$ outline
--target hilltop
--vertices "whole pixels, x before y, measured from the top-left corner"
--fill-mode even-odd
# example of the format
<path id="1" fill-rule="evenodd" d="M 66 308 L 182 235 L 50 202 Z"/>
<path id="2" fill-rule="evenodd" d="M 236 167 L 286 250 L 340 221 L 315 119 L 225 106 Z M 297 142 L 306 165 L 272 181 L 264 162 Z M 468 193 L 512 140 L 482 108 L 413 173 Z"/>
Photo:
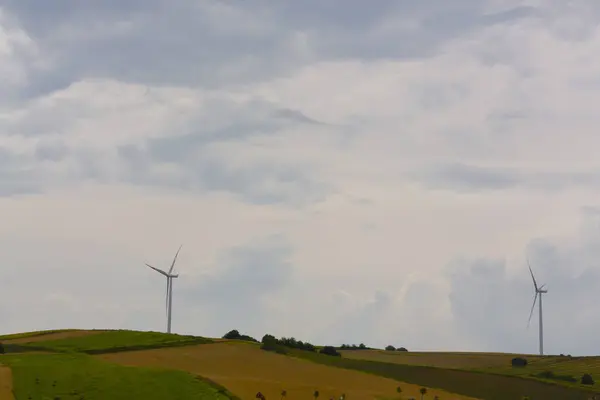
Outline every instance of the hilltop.
<path id="1" fill-rule="evenodd" d="M 585 400 L 593 395 L 594 385 L 581 385 L 581 375 L 600 376 L 600 357 L 538 356 L 495 353 L 459 353 L 395 351 L 346 346 L 339 348 L 328 346 L 316 346 L 291 339 L 277 339 L 267 334 L 261 341 L 242 335 L 225 335 L 230 339 L 217 339 L 186 335 L 118 330 L 54 330 L 0 336 L 5 352 L 0 358 L 0 399 L 8 398 L 11 389 L 17 399 L 107 399 L 252 399 L 259 391 L 266 399 L 297 398 L 313 398 L 317 390 L 319 399 L 339 398 L 342 394 L 351 399 L 397 399 L 420 398 L 422 389 L 426 389 L 425 399 L 518 399 L 529 395 L 531 399 L 546 398 Z M 516 357 L 526 358 L 527 367 L 513 367 L 511 361 Z"/>

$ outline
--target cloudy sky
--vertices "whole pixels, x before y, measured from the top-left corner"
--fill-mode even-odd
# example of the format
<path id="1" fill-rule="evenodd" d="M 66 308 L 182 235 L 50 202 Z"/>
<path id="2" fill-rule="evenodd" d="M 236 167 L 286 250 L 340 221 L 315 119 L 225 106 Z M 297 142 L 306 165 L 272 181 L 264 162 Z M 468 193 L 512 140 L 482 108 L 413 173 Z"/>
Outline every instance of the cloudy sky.
<path id="1" fill-rule="evenodd" d="M 218 336 L 233 328 L 258 337 L 267 332 L 323 344 L 358 343 L 405 346 L 410 349 L 537 352 L 537 320 L 527 327 L 533 292 L 526 259 L 549 291 L 544 300 L 547 353 L 598 354 L 600 319 L 596 306 L 600 284 L 600 40 L 600 3 L 584 0 L 377 0 L 284 1 L 200 0 L 1 0 L 0 5 L 0 322 L 2 332 L 72 327 L 159 330 L 165 329 L 164 281 L 143 263 L 166 267 L 182 243 L 175 285 L 173 327 L 176 332 Z"/>

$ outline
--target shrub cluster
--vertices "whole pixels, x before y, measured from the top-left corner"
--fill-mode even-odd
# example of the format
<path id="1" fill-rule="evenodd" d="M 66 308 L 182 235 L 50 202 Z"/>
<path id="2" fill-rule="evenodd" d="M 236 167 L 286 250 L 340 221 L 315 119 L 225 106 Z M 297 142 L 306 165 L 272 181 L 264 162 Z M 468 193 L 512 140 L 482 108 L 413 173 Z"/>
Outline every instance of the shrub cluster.
<path id="1" fill-rule="evenodd" d="M 558 375 L 551 371 L 544 371 L 533 375 L 540 378 L 570 382 L 577 382 L 577 380 L 575 377 L 568 375 Z"/>
<path id="2" fill-rule="evenodd" d="M 250 336 L 240 334 L 239 331 L 234 329 L 230 331 L 223 336 L 223 339 L 238 340 L 242 340 L 247 341 L 254 342 L 258 343 L 258 340 Z"/>
<path id="3" fill-rule="evenodd" d="M 341 357 L 341 354 L 332 346 L 325 346 L 318 352 L 325 355 L 333 356 L 337 356 Z"/>
<path id="4" fill-rule="evenodd" d="M 385 347 L 386 352 L 387 351 L 405 351 L 403 352 L 409 351 L 404 347 L 399 347 L 397 348 L 392 345 L 389 345 Z"/>
<path id="5" fill-rule="evenodd" d="M 358 346 L 354 344 L 350 345 L 351 344 L 343 344 L 340 346 L 339 347 L 340 350 L 367 350 L 372 349 L 366 346 L 362 343 L 361 342 Z"/>
<path id="6" fill-rule="evenodd" d="M 282 354 L 287 354 L 287 348 L 297 349 L 307 351 L 316 351 L 316 347 L 310 343 L 297 340 L 294 338 L 287 338 L 283 337 L 280 339 L 275 338 L 273 335 L 267 334 L 262 337 L 261 344 L 261 349 L 268 351 L 273 351 Z"/>
<path id="7" fill-rule="evenodd" d="M 315 351 L 316 347 L 310 343 L 297 340 L 293 337 L 289 338 L 283 337 L 279 339 L 275 338 L 273 335 L 267 334 L 262 337 L 261 343 L 265 344 L 266 343 L 273 343 L 282 346 L 290 348 L 308 351 Z"/>

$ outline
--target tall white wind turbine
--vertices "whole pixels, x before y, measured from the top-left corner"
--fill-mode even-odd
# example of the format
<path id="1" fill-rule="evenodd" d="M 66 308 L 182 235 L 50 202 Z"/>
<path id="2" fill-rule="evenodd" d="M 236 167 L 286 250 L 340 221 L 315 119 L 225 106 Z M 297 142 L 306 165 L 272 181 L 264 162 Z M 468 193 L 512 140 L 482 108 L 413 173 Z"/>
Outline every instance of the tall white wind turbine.
<path id="1" fill-rule="evenodd" d="M 528 260 L 527 260 L 529 268 L 533 282 L 535 291 L 535 295 L 530 314 L 528 324 L 530 323 L 538 296 L 539 294 L 539 349 L 540 355 L 543 355 L 543 323 L 542 300 L 542 295 L 548 292 L 545 288 L 544 290 L 545 284 L 539 287 L 538 286 Z"/>
<path id="2" fill-rule="evenodd" d="M 178 277 L 178 274 L 173 274 L 174 267 L 176 262 L 177 258 L 182 246 L 181 245 L 176 253 L 172 263 L 168 272 L 162 270 L 154 267 L 146 263 L 145 265 L 163 275 L 167 278 L 166 293 L 166 303 L 167 325 L 167 333 L 171 333 L 172 306 L 172 290 L 173 288 L 172 283 L 172 279 Z"/>

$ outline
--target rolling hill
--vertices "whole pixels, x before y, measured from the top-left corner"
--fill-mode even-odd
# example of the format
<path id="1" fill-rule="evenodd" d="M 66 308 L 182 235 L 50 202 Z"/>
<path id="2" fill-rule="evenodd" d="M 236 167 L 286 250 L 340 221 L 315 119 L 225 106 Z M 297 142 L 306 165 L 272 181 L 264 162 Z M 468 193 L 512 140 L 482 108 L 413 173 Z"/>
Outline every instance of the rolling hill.
<path id="1" fill-rule="evenodd" d="M 64 330 L 33 332 L 0 336 L 6 352 L 0 359 L 0 399 L 7 398 L 12 390 L 16 399 L 174 399 L 253 399 L 259 391 L 268 399 L 281 398 L 284 390 L 287 398 L 312 398 L 317 390 L 321 399 L 339 398 L 343 393 L 351 399 L 397 399 L 420 398 L 419 389 L 428 388 L 424 399 L 501 399 L 542 398 L 586 400 L 593 394 L 593 389 L 579 383 L 557 380 L 555 376 L 568 375 L 578 376 L 584 373 L 599 374 L 600 357 L 547 357 L 527 356 L 530 364 L 525 368 L 513 368 L 509 361 L 516 355 L 481 353 L 419 353 L 376 350 L 343 350 L 340 358 L 310 351 L 288 349 L 281 354 L 260 350 L 260 344 L 234 340 L 224 340 L 161 333 L 114 330 Z M 538 374 L 551 370 L 555 375 L 550 378 Z"/>

